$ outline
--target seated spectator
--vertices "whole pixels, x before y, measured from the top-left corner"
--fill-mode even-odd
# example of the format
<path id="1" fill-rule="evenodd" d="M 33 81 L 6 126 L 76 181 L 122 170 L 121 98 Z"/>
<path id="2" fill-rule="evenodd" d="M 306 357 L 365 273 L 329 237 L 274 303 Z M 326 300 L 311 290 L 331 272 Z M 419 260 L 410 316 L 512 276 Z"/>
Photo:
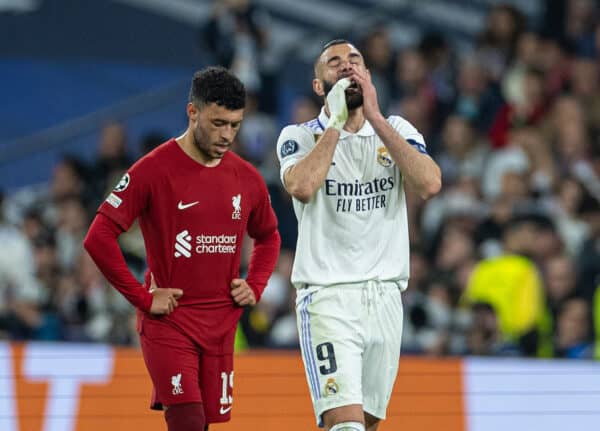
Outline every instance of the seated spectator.
<path id="1" fill-rule="evenodd" d="M 486 303 L 473 303 L 470 309 L 472 318 L 470 329 L 467 334 L 467 349 L 465 353 L 469 355 L 484 356 L 519 356 L 521 353 L 518 346 L 502 337 L 500 331 L 497 317 L 493 307 Z"/>
<path id="2" fill-rule="evenodd" d="M 592 342 L 591 319 L 590 306 L 586 301 L 580 298 L 572 298 L 563 303 L 558 313 L 557 322 L 557 330 L 555 340 L 555 347 L 556 357 L 575 359 L 592 359 L 594 351 Z"/>

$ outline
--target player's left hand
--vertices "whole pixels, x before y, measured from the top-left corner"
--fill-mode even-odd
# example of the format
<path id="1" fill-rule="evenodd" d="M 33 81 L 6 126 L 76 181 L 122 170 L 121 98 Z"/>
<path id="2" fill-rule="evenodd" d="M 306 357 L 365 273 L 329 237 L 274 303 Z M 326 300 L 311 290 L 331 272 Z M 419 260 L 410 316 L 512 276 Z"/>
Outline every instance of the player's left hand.
<path id="1" fill-rule="evenodd" d="M 363 112 L 366 119 L 370 121 L 378 115 L 382 115 L 378 103 L 378 102 L 376 89 L 372 82 L 370 71 L 368 70 L 361 71 L 354 67 L 350 78 L 355 81 L 362 90 L 363 100 Z"/>
<path id="2" fill-rule="evenodd" d="M 235 303 L 240 306 L 252 305 L 252 306 L 256 304 L 256 298 L 254 293 L 250 287 L 244 279 L 233 279 L 230 284 L 231 288 L 231 295 Z"/>

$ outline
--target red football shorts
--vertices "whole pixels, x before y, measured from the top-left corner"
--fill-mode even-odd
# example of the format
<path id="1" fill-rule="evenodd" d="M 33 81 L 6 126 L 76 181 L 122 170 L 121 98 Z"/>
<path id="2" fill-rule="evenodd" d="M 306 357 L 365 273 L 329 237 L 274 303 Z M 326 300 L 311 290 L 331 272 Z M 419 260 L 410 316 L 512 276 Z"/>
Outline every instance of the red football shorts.
<path id="1" fill-rule="evenodd" d="M 194 402 L 202 402 L 207 423 L 224 422 L 230 420 L 233 397 L 233 354 L 214 355 L 205 353 L 199 345 L 177 329 L 160 319 L 144 317 L 140 330 L 141 346 L 145 363 L 153 383 L 153 392 L 151 408 L 161 410 L 163 405 L 169 405 Z M 231 348 L 223 350 L 233 351 L 234 329 L 232 335 L 225 337 L 226 342 L 231 344 Z"/>

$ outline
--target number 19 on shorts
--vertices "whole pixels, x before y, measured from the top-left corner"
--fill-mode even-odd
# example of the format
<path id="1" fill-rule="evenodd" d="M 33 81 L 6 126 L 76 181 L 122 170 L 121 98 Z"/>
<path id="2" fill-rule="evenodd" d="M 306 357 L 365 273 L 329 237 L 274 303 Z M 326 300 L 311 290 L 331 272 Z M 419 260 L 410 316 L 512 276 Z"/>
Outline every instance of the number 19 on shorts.
<path id="1" fill-rule="evenodd" d="M 225 372 L 221 372 L 222 388 L 222 394 L 220 400 L 220 405 L 228 405 L 232 404 L 233 400 L 232 394 L 233 386 L 233 382 L 234 372 L 232 371 L 228 374 Z"/>

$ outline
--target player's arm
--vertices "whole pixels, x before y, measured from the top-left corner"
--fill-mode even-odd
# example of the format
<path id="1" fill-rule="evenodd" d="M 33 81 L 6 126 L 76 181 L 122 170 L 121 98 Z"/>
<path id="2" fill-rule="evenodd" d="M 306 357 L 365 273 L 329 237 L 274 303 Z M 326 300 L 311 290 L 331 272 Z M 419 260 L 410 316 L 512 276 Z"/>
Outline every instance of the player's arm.
<path id="1" fill-rule="evenodd" d="M 412 189 L 417 192 L 422 199 L 427 199 L 438 193 L 441 188 L 441 170 L 431 157 L 422 153 L 401 136 L 383 116 L 378 106 L 376 90 L 371 80 L 370 72 L 363 73 L 355 68 L 352 77 L 361 87 L 363 95 L 363 109 L 365 117 L 369 122 L 388 150 L 390 155 L 401 172 L 403 178 Z"/>
<path id="2" fill-rule="evenodd" d="M 382 115 L 381 117 L 370 123 L 378 135 L 383 141 L 391 156 L 401 172 L 403 178 L 412 189 L 417 192 L 422 199 L 428 199 L 438 193 L 441 187 L 441 170 L 431 157 L 420 152 L 398 133 Z"/>
<path id="3" fill-rule="evenodd" d="M 249 287 L 252 292 L 252 296 L 247 303 L 243 303 L 244 297 L 239 298 L 240 301 L 236 300 L 236 292 L 232 291 L 232 295 L 239 305 L 255 305 L 259 300 L 275 267 L 279 255 L 281 239 L 277 229 L 263 236 L 254 238 L 253 248 L 249 264 L 248 274 L 246 280 Z M 235 279 L 232 283 L 232 288 L 237 284 Z"/>
<path id="4" fill-rule="evenodd" d="M 322 185 L 330 168 L 335 150 L 340 134 L 338 130 L 331 128 L 327 128 L 311 151 L 302 159 L 287 169 L 284 174 L 284 185 L 288 193 L 303 203 L 307 203 Z"/>
<path id="5" fill-rule="evenodd" d="M 350 85 L 350 81 L 345 78 L 337 82 L 327 96 L 327 101 L 331 116 L 325 131 L 320 137 L 314 147 L 301 159 L 285 171 L 283 177 L 284 186 L 290 194 L 303 203 L 307 203 L 324 182 L 331 165 L 337 144 L 340 137 L 340 132 L 346 122 L 348 115 L 345 97 L 345 89 Z"/>
<path id="6" fill-rule="evenodd" d="M 181 291 L 158 288 L 152 279 L 149 290 L 140 284 L 126 266 L 125 260 L 118 244 L 118 238 L 121 233 L 128 230 L 131 225 L 139 215 L 149 207 L 152 194 L 152 184 L 156 177 L 157 168 L 148 158 L 142 158 L 131 167 L 100 206 L 97 215 L 89 229 L 84 242 L 84 246 L 101 271 L 110 283 L 125 296 L 128 301 L 141 310 L 157 314 L 169 314 L 177 305 L 177 296 L 181 296 Z"/>
<path id="7" fill-rule="evenodd" d="M 177 305 L 177 300 L 182 294 L 181 289 L 162 289 L 157 287 L 152 276 L 151 290 L 146 290 L 142 284 L 138 282 L 128 268 L 118 243 L 118 236 L 123 232 L 117 223 L 102 213 L 98 213 L 92 223 L 84 240 L 83 245 L 107 280 L 133 305 L 143 311 L 155 314 L 169 314 Z"/>
<path id="8" fill-rule="evenodd" d="M 231 294 L 237 305 L 253 305 L 258 302 L 276 265 L 279 255 L 281 241 L 277 226 L 277 220 L 271 205 L 266 185 L 261 177 L 258 187 L 256 204 L 252 210 L 248 223 L 248 233 L 254 241 L 246 280 L 234 279 L 231 283 Z"/>

